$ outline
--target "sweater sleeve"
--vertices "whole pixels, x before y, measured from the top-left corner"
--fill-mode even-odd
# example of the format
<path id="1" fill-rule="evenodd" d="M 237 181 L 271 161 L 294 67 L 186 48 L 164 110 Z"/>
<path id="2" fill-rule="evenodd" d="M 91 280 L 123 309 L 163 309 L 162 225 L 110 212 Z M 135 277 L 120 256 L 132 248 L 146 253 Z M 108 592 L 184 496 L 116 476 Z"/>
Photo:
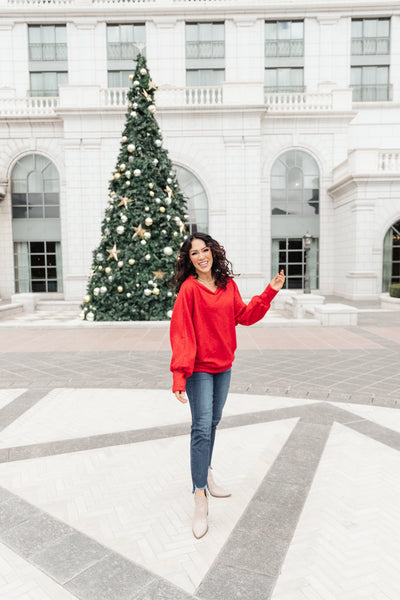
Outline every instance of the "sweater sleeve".
<path id="1" fill-rule="evenodd" d="M 235 325 L 239 324 L 248 326 L 255 323 L 264 317 L 270 307 L 271 302 L 278 292 L 272 288 L 269 284 L 262 294 L 253 297 L 247 306 L 242 299 L 236 283 L 233 280 L 234 288 Z"/>
<path id="2" fill-rule="evenodd" d="M 172 350 L 172 356 L 170 369 L 173 374 L 173 392 L 178 391 L 185 391 L 186 379 L 192 375 L 193 371 L 197 348 L 196 339 L 192 318 L 193 300 L 193 295 L 190 289 L 181 288 L 178 294 L 173 310 L 170 326 L 170 339 Z"/>

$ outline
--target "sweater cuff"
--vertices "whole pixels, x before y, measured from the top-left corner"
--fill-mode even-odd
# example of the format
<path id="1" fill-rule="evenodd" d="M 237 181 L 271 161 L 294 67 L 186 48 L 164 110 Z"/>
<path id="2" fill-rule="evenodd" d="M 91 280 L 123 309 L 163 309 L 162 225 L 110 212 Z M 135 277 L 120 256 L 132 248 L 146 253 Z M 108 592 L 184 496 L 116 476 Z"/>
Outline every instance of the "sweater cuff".
<path id="1" fill-rule="evenodd" d="M 174 371 L 173 374 L 173 386 L 172 390 L 173 392 L 180 391 L 185 391 L 186 385 L 186 377 L 183 371 Z"/>
<path id="2" fill-rule="evenodd" d="M 268 304 L 274 299 L 278 292 L 278 290 L 274 290 L 269 283 L 267 287 L 261 295 L 262 300 L 267 304 Z"/>

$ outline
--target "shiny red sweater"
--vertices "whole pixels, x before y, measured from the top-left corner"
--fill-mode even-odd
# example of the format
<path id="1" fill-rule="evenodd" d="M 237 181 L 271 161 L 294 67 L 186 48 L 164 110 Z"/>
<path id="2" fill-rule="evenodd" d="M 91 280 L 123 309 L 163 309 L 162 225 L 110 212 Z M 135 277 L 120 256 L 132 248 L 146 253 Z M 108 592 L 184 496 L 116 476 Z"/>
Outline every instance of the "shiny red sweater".
<path id="1" fill-rule="evenodd" d="M 239 324 L 244 325 L 251 325 L 263 318 L 270 307 L 270 303 L 277 293 L 269 284 L 261 295 L 253 297 L 247 306 L 243 301 L 234 279 L 228 279 L 226 289 L 219 288 L 214 292 L 196 280 L 193 276 L 189 276 L 181 286 L 174 306 L 170 328 L 170 339 L 173 353 L 170 368 L 173 374 L 173 391 L 184 391 L 187 378 L 194 372 L 218 373 L 229 369 L 232 365 L 237 344 L 235 326 Z"/>

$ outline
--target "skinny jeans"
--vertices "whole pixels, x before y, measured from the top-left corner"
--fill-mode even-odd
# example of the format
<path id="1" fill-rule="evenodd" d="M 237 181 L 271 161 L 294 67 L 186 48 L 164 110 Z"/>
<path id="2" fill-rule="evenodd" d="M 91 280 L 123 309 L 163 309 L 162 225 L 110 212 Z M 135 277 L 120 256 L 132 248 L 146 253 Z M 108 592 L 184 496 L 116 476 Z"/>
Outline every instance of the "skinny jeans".
<path id="1" fill-rule="evenodd" d="M 190 451 L 191 471 L 193 486 L 193 492 L 197 489 L 201 490 L 207 488 L 208 469 L 211 465 L 216 429 L 220 421 L 228 393 L 231 376 L 231 369 L 218 373 L 195 372 L 186 380 L 186 391 L 189 401 L 192 418 Z"/>

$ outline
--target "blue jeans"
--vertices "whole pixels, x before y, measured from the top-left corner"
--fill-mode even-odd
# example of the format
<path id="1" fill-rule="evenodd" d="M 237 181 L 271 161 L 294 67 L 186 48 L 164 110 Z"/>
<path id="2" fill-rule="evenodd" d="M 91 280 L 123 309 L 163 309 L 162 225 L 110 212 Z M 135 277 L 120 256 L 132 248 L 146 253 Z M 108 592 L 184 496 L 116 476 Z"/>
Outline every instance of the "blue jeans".
<path id="1" fill-rule="evenodd" d="M 193 483 L 193 489 L 207 489 L 208 466 L 211 466 L 211 461 L 215 438 L 216 428 L 221 419 L 223 409 L 227 397 L 231 376 L 231 369 L 218 373 L 195 372 L 186 380 L 186 390 L 189 401 L 192 416 L 191 437 L 191 471 Z"/>

